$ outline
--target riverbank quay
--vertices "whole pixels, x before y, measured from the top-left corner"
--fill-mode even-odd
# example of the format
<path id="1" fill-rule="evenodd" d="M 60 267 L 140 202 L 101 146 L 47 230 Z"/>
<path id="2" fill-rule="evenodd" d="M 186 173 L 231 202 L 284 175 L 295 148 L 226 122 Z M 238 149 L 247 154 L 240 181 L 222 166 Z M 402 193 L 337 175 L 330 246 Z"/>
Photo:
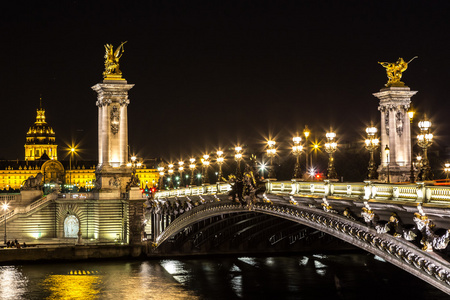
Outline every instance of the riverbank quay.
<path id="1" fill-rule="evenodd" d="M 55 245 L 49 244 L 47 245 L 42 244 L 38 245 L 31 245 L 25 248 L 4 248 L 0 249 L 0 265 L 11 264 L 33 262 L 58 261 L 74 261 L 83 260 L 106 259 L 128 259 L 133 258 L 146 257 L 146 245 L 113 245 L 109 244 L 97 245 Z"/>
<path id="2" fill-rule="evenodd" d="M 237 249 L 233 251 L 214 251 L 210 252 L 206 251 L 183 252 L 175 251 L 154 251 L 151 241 L 137 245 L 121 244 L 86 244 L 82 245 L 66 244 L 31 244 L 25 248 L 8 248 L 4 247 L 0 248 L 0 265 L 20 264 L 54 262 L 84 261 L 95 260 L 135 259 L 139 260 L 156 259 L 191 258 L 217 257 L 249 256 L 270 256 L 306 254 L 323 253 L 348 253 L 359 252 L 362 250 L 348 245 L 334 248 L 323 247 L 319 250 L 318 248 L 305 248 L 300 251 L 297 249 L 293 251 L 245 251 Z"/>

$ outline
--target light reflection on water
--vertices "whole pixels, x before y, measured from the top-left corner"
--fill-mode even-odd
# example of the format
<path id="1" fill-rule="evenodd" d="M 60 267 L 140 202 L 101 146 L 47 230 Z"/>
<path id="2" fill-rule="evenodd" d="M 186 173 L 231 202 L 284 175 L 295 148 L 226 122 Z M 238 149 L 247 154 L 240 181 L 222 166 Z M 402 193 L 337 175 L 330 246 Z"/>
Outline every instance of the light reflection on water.
<path id="1" fill-rule="evenodd" d="M 101 281 L 99 276 L 91 275 L 49 275 L 44 281 L 43 286 L 51 292 L 50 296 L 46 299 L 96 299 L 98 294 L 100 293 L 100 287 Z"/>
<path id="2" fill-rule="evenodd" d="M 16 266 L 0 266 L 0 299 L 21 299 L 27 291 L 28 280 Z"/>
<path id="3" fill-rule="evenodd" d="M 444 294 L 429 285 L 393 266 L 366 254 L 351 254 L 347 255 L 269 257 L 209 258 L 154 260 L 142 261 L 77 262 L 61 264 L 40 264 L 0 267 L 0 299 L 183 299 L 338 299 L 379 299 L 384 296 L 408 298 L 445 299 Z M 368 298 L 367 291 L 368 286 L 371 292 Z M 414 286 L 414 291 L 407 287 Z"/>

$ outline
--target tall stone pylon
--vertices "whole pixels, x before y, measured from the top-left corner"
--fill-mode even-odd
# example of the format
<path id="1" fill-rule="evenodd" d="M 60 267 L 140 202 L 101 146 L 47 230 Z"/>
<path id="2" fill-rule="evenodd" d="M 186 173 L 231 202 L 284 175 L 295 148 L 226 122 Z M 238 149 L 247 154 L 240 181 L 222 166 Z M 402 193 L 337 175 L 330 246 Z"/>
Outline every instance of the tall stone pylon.
<path id="1" fill-rule="evenodd" d="M 381 113 L 381 164 L 378 169 L 379 176 L 379 180 L 393 182 L 409 182 L 410 177 L 411 151 L 412 143 L 410 131 L 410 121 L 407 113 L 411 104 L 411 97 L 417 93 L 417 91 L 411 91 L 410 88 L 406 87 L 390 87 L 381 89 L 380 92 L 372 94 L 380 100 L 378 109 Z M 389 149 L 389 156 L 386 152 L 386 145 Z"/>
<path id="2" fill-rule="evenodd" d="M 402 73 L 406 70 L 408 66 L 417 56 L 406 62 L 401 57 L 395 62 L 379 62 L 386 70 L 388 81 L 381 90 L 373 95 L 380 100 L 378 108 L 381 113 L 381 164 L 378 169 L 379 176 L 379 180 L 387 182 L 409 182 L 411 173 L 412 151 L 412 144 L 410 122 L 408 113 L 411 103 L 411 97 L 417 93 L 417 91 L 412 91 L 401 81 Z"/>
<path id="3" fill-rule="evenodd" d="M 128 124 L 127 107 L 129 103 L 128 92 L 134 85 L 129 83 L 122 77 L 122 73 L 119 68 L 119 60 L 123 52 L 123 43 L 113 52 L 112 45 L 105 45 L 106 52 L 105 57 L 105 69 L 103 82 L 93 86 L 92 89 L 97 92 L 98 120 L 98 164 L 96 172 L 96 187 L 100 190 L 109 190 L 111 195 L 123 192 L 131 176 L 131 168 L 127 166 L 128 160 Z M 117 192 L 111 194 L 112 189 Z"/>

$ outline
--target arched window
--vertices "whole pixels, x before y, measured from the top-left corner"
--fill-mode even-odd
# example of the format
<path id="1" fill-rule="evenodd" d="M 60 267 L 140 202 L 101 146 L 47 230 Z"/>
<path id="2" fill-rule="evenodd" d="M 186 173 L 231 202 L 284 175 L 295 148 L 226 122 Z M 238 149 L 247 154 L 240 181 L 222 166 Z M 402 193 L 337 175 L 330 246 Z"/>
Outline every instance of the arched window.
<path id="1" fill-rule="evenodd" d="M 64 237 L 69 238 L 77 238 L 78 233 L 79 229 L 79 222 L 75 215 L 68 215 L 67 216 L 64 221 Z"/>

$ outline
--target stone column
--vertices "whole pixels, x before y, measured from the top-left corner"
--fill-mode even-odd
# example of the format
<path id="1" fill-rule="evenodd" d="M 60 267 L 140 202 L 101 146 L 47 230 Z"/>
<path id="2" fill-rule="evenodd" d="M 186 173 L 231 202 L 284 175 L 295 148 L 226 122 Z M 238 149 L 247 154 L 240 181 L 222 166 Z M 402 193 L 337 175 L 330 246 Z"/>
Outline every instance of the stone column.
<path id="1" fill-rule="evenodd" d="M 411 91 L 410 88 L 406 87 L 390 87 L 381 89 L 380 92 L 372 94 L 379 99 L 380 103 L 378 108 L 381 113 L 381 140 L 380 144 L 381 158 L 381 163 L 378 169 L 379 176 L 379 180 L 386 181 L 388 176 L 387 159 L 385 152 L 386 144 L 390 150 L 389 168 L 390 182 L 408 182 L 410 174 L 411 154 L 411 147 L 410 122 L 407 112 L 411 103 L 411 97 L 417 93 L 417 91 Z"/>
<path id="2" fill-rule="evenodd" d="M 120 193 L 125 192 L 125 188 L 131 177 L 131 168 L 126 167 L 128 160 L 128 125 L 127 118 L 128 92 L 134 85 L 129 83 L 124 79 L 120 78 L 115 80 L 103 80 L 103 83 L 97 84 L 91 88 L 97 92 L 98 119 L 98 139 L 99 163 L 96 172 L 97 184 L 97 188 L 110 194 L 102 195 L 109 199 L 120 197 Z M 98 198 L 102 198 L 101 194 Z"/>

